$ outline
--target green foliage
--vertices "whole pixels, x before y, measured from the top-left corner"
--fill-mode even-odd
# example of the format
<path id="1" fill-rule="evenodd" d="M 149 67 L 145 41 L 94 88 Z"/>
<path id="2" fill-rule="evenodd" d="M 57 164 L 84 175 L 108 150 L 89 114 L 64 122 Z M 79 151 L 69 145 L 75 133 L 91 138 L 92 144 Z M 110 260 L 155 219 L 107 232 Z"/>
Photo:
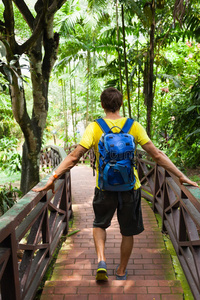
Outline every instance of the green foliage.
<path id="1" fill-rule="evenodd" d="M 21 194 L 20 190 L 15 187 L 14 188 L 11 184 L 8 186 L 4 185 L 3 187 L 0 187 L 0 210 L 1 214 L 3 214 L 14 205 L 17 199 L 17 197 L 20 197 L 21 195 Z"/>
<path id="2" fill-rule="evenodd" d="M 189 167 L 195 167 L 200 165 L 200 120 L 199 104 L 197 104 L 196 99 L 199 99 L 193 96 L 199 94 L 199 83 L 197 82 L 194 86 L 193 91 L 185 93 L 178 94 L 173 96 L 172 101 L 168 102 L 168 104 L 163 107 L 160 113 L 161 114 L 156 116 L 157 124 L 155 132 L 157 133 L 155 139 L 161 148 L 166 151 L 166 152 L 175 164 L 182 168 Z"/>
<path id="3" fill-rule="evenodd" d="M 183 169 L 186 167 L 197 167 L 200 163 L 200 146 L 199 142 L 200 132 L 200 101 L 199 78 L 200 56 L 199 49 L 200 45 L 194 40 L 182 42 L 180 40 L 178 43 L 174 42 L 169 45 L 160 52 L 161 56 L 156 58 L 157 66 L 157 71 L 156 90 L 154 101 L 153 128 L 154 136 L 153 140 L 157 146 L 165 151 L 175 164 Z"/>
<path id="4" fill-rule="evenodd" d="M 16 6 L 14 4 L 14 8 L 15 24 L 16 32 L 17 36 L 19 36 L 24 42 L 24 40 L 29 38 L 31 31 L 29 27 L 26 22 L 22 16 L 22 15 Z M 30 8 L 30 4 L 28 4 L 29 9 L 31 9 L 31 13 L 35 16 L 36 14 L 34 10 Z"/>
<path id="5" fill-rule="evenodd" d="M 13 119 L 12 110 L 10 109 L 6 109 L 0 109 L 0 137 L 2 138 L 4 136 L 9 136 L 11 135 L 11 131 L 13 127 L 14 123 Z"/>
<path id="6" fill-rule="evenodd" d="M 144 28 L 149 28 L 151 23 L 152 14 L 151 9 L 151 3 L 147 2 L 145 3 L 144 1 L 140 1 L 137 3 L 133 0 L 128 0 L 124 1 L 120 1 L 120 2 L 125 3 L 128 9 L 130 9 L 133 14 L 136 14 L 139 19 L 143 25 Z"/>
<path id="7" fill-rule="evenodd" d="M 120 41 L 117 40 L 116 16 L 116 2 L 97 0 L 86 1 L 68 0 L 55 15 L 55 30 L 59 32 L 60 40 L 58 59 L 51 81 L 49 89 L 49 113 L 43 139 L 43 144 L 54 143 L 52 131 L 55 130 L 56 143 L 63 146 L 63 142 L 72 144 L 79 139 L 87 122 L 103 114 L 99 99 L 102 90 L 110 85 L 120 88 L 119 80 L 120 76 L 119 67 L 121 67 L 125 111 L 127 116 L 127 101 L 124 65 L 121 14 L 121 4 L 124 4 L 126 43 L 132 113 L 145 127 L 146 121 L 146 107 L 144 103 L 144 65 L 150 63 L 146 60 L 149 49 L 149 34 L 151 19 L 151 5 L 144 0 L 136 1 L 119 1 L 118 9 Z M 182 22 L 182 28 L 177 21 L 173 23 L 173 13 L 174 1 L 168 1 L 158 0 L 156 4 L 155 56 L 154 73 L 154 101 L 152 125 L 154 134 L 153 141 L 159 148 L 163 149 L 178 166 L 195 166 L 199 164 L 199 145 L 200 123 L 199 82 L 200 48 L 198 32 L 199 28 L 199 3 L 195 0 L 189 5 Z M 19 141 L 12 142 L 13 131 L 15 132 L 11 109 L 8 103 L 9 94 L 6 88 L 6 78 L 0 77 L 0 83 L 2 88 L 0 118 L 0 136 L 6 145 L 8 141 L 3 138 L 11 139 L 11 145 L 1 150 L 0 168 L 6 168 L 13 164 L 15 170 L 19 170 L 20 156 L 15 147 Z M 17 19 L 17 29 L 22 40 L 29 35 L 29 29 L 23 27 L 24 22 L 19 15 Z M 32 91 L 26 84 L 25 88 L 28 93 L 28 99 L 32 100 Z M 12 63 L 5 69 L 8 77 L 13 67 Z M 32 106 L 29 100 L 28 109 L 31 114 Z M 118 50 L 121 56 L 121 65 L 119 65 Z M 2 5 L 0 5 L 0 16 L 2 13 Z M 20 14 L 15 8 L 15 15 Z"/>
<path id="8" fill-rule="evenodd" d="M 59 33 L 64 37 L 60 47 L 60 61 L 57 66 L 57 74 L 61 75 L 67 85 L 70 78 L 75 77 L 77 86 L 76 92 L 77 100 L 76 106 L 82 120 L 86 120 L 86 109 L 89 109 L 89 121 L 102 113 L 98 102 L 101 89 L 111 86 L 119 87 L 119 68 L 118 49 L 121 55 L 121 64 L 125 111 L 127 111 L 127 106 L 122 38 L 121 19 L 121 4 L 124 4 L 127 57 L 129 72 L 129 82 L 131 89 L 131 103 L 134 115 L 144 126 L 146 122 L 146 107 L 143 102 L 144 71 L 144 65 L 149 46 L 149 26 L 151 17 L 150 6 L 144 6 L 146 1 L 135 1 L 121 1 L 118 7 L 119 15 L 119 29 L 121 40 L 117 43 L 116 16 L 115 4 L 111 6 L 105 1 L 102 5 L 101 1 L 89 1 L 93 14 L 88 13 L 86 6 L 81 4 L 81 10 L 77 1 L 69 1 L 62 10 L 63 16 Z M 199 64 L 200 60 L 199 45 L 195 40 L 184 41 L 184 31 L 187 26 L 191 28 L 192 20 L 186 20 L 182 29 L 177 22 L 173 23 L 173 14 L 174 0 L 157 2 L 156 15 L 155 56 L 154 75 L 155 89 L 153 119 L 153 140 L 157 146 L 167 152 L 175 163 L 181 166 L 199 164 L 199 148 L 198 141 L 199 127 L 198 103 L 192 102 L 190 92 L 199 75 Z M 69 61 L 74 61 L 76 66 L 71 72 L 70 76 L 65 76 L 69 71 L 68 67 Z M 90 70 L 88 70 L 87 51 L 90 51 Z M 90 90 L 90 97 L 87 101 L 87 86 Z M 69 110 L 70 96 L 66 95 Z M 192 120 L 188 126 L 187 123 L 189 116 Z M 73 138 L 68 137 L 68 142 L 73 142 Z M 76 93 L 72 86 L 72 94 Z M 65 134 L 59 136 L 64 139 Z"/>
<path id="9" fill-rule="evenodd" d="M 107 1 L 103 0 L 88 0 L 88 7 L 91 9 L 95 10 L 99 10 L 99 7 L 101 7 L 101 8 L 106 6 L 107 5 Z"/>
<path id="10" fill-rule="evenodd" d="M 13 55 L 13 59 L 9 62 L 9 64 L 5 62 L 6 60 L 7 47 L 9 50 L 8 41 L 3 39 L 2 41 L 0 40 L 0 85 L 1 89 L 4 91 L 11 85 L 13 84 L 13 75 L 14 73 L 17 77 L 18 88 L 19 86 L 20 90 L 23 86 L 23 81 L 25 81 L 25 78 L 23 78 L 24 76 L 19 75 L 17 71 L 18 71 L 16 65 L 19 61 L 20 57 L 18 54 Z M 21 68 L 25 67 L 22 64 Z"/>
<path id="11" fill-rule="evenodd" d="M 17 146 L 19 142 L 20 141 L 16 138 L 14 137 L 10 138 L 4 137 L 0 140 L 0 168 L 1 170 L 5 170 L 9 173 L 11 174 L 15 172 L 17 172 L 21 170 L 21 156 L 19 152 L 17 150 Z"/>
<path id="12" fill-rule="evenodd" d="M 17 136 L 18 138 L 21 136 L 18 125 L 14 119 L 11 107 L 10 98 L 8 91 L 8 90 L 7 86 L 6 89 L 1 93 L 0 91 L 0 139 L 1 139 L 5 136 L 9 138 L 10 137 L 13 135 Z"/>
<path id="13" fill-rule="evenodd" d="M 1 180 L 0 181 L 1 185 L 7 184 L 8 182 L 12 184 L 13 183 L 18 182 L 20 181 L 21 173 L 22 172 L 16 172 L 10 175 L 9 176 L 8 172 L 4 171 L 0 171 L 0 176 Z"/>
<path id="14" fill-rule="evenodd" d="M 184 39 L 186 37 L 190 39 L 195 37 L 196 41 L 200 42 L 200 28 L 199 9 L 199 1 L 194 0 L 189 2 L 188 13 L 184 15 L 183 24 L 184 31 L 183 33 L 183 37 Z M 190 3 L 191 2 L 193 3 Z"/>
<path id="15" fill-rule="evenodd" d="M 200 176 L 196 175 L 192 175 L 191 177 L 190 175 L 190 179 L 193 181 L 200 183 Z"/>

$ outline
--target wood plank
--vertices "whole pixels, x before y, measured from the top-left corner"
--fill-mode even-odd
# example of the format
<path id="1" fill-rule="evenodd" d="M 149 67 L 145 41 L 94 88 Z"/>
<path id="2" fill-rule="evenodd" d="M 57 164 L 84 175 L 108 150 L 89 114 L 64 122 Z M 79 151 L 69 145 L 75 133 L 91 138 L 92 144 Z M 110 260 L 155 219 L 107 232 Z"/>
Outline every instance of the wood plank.
<path id="1" fill-rule="evenodd" d="M 16 239 L 20 241 L 25 234 L 31 227 L 39 216 L 43 211 L 46 205 L 47 204 L 43 202 L 39 202 L 37 205 L 31 212 L 22 222 L 18 227 L 16 230 Z"/>

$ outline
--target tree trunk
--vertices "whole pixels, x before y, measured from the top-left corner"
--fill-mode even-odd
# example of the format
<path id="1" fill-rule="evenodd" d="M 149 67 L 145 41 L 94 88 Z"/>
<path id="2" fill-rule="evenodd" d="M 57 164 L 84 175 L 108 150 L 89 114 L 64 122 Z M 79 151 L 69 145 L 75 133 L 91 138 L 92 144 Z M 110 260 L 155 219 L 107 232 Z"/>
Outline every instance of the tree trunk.
<path id="1" fill-rule="evenodd" d="M 149 51 L 147 50 L 146 54 L 145 52 L 144 65 L 143 82 L 143 88 L 144 100 L 144 104 L 147 106 L 149 90 L 149 79 L 148 81 L 149 77 Z M 148 49 L 148 46 L 147 47 Z"/>
<path id="2" fill-rule="evenodd" d="M 12 100 L 12 110 L 15 118 L 18 123 L 19 124 L 24 135 L 25 140 L 23 148 L 22 161 L 21 179 L 20 188 L 23 194 L 30 190 L 34 185 L 36 185 L 39 180 L 39 157 L 41 146 L 41 131 L 37 124 L 33 125 L 33 123 L 28 114 L 26 109 L 26 105 L 24 91 L 23 87 L 19 88 L 17 80 L 17 76 L 13 75 L 13 83 L 10 89 L 11 96 Z"/>
<path id="3" fill-rule="evenodd" d="M 74 111 L 75 112 L 74 108 L 73 95 L 72 81 L 71 74 L 71 64 L 69 61 L 69 72 L 70 80 L 69 78 L 70 90 L 70 96 L 71 112 L 72 128 L 73 131 L 74 143 L 76 143 L 75 140 L 75 115 Z"/>
<path id="4" fill-rule="evenodd" d="M 33 103 L 32 116 L 29 116 L 27 111 L 25 94 L 22 80 L 19 80 L 21 76 L 21 71 L 19 61 L 15 63 L 16 71 L 12 73 L 12 85 L 10 85 L 10 93 L 12 104 L 12 109 L 14 116 L 24 135 L 25 140 L 23 148 L 21 182 L 21 189 L 24 195 L 39 181 L 39 158 L 42 142 L 43 132 L 46 124 L 46 120 L 48 109 L 48 96 L 49 80 L 51 71 L 55 62 L 59 43 L 58 34 L 53 32 L 53 23 L 54 15 L 59 8 L 67 1 L 65 0 L 52 0 L 48 2 L 37 1 L 35 6 L 36 14 L 35 18 L 23 1 L 14 1 L 23 17 L 30 28 L 32 33 L 28 39 L 23 44 L 18 44 L 15 38 L 16 31 L 15 28 L 15 18 L 13 8 L 12 0 L 3 0 L 4 8 L 4 22 L 0 29 L 0 33 L 4 33 L 3 38 L 7 43 L 7 59 L 8 63 L 25 53 L 29 56 L 33 96 Z"/>
<path id="5" fill-rule="evenodd" d="M 74 75 L 74 141 L 76 145 L 77 140 L 76 142 L 77 136 L 76 138 L 77 124 L 77 108 L 76 93 L 76 78 Z M 74 62 L 74 70 L 75 68 L 75 60 Z"/>
<path id="6" fill-rule="evenodd" d="M 152 3 L 152 21 L 150 33 L 150 60 L 149 69 L 148 86 L 148 90 L 147 109 L 147 133 L 151 138 L 151 129 L 152 117 L 153 99 L 154 98 L 153 91 L 153 78 L 154 74 L 153 70 L 154 64 L 154 44 L 155 26 L 155 0 L 153 0 Z"/>
<path id="7" fill-rule="evenodd" d="M 48 111 L 48 96 L 49 80 L 51 71 L 55 62 L 57 53 L 58 45 L 58 35 L 53 33 L 53 27 L 52 29 L 53 20 L 53 16 L 46 25 L 43 36 L 37 40 L 37 43 L 30 49 L 29 53 L 31 76 L 32 85 L 33 93 L 33 107 L 31 123 L 31 134 L 26 132 L 20 124 L 25 137 L 25 143 L 23 148 L 22 165 L 21 185 L 20 186 L 23 193 L 25 193 L 33 187 L 38 182 L 39 174 L 35 173 L 39 171 L 39 156 L 41 148 L 43 132 L 46 124 L 46 120 Z M 44 56 L 42 56 L 42 45 L 44 45 Z M 34 139 L 35 143 L 32 143 Z"/>
<path id="8" fill-rule="evenodd" d="M 118 43 L 117 47 L 118 55 L 119 73 L 119 80 L 120 90 L 123 95 L 122 77 L 121 62 L 121 56 L 119 47 L 120 39 L 119 25 L 118 18 L 118 1 L 116 1 L 116 16 L 117 32 L 117 39 Z M 125 107 L 123 102 L 122 107 L 123 111 L 123 115 L 125 118 Z"/>
<path id="9" fill-rule="evenodd" d="M 121 5 L 122 11 L 122 25 L 123 39 L 124 55 L 125 70 L 126 80 L 127 93 L 128 105 L 128 110 L 129 116 L 131 119 L 131 113 L 130 96 L 129 88 L 128 75 L 128 70 L 126 54 L 126 48 L 125 33 L 124 16 L 124 12 L 123 5 Z"/>
<path id="10" fill-rule="evenodd" d="M 139 53 L 138 40 L 137 43 L 137 48 L 138 64 L 138 69 L 137 73 L 138 79 L 138 98 L 137 113 L 137 120 L 139 123 L 140 113 L 140 70 L 139 57 Z"/>
<path id="11" fill-rule="evenodd" d="M 64 147 L 65 149 L 68 145 L 68 110 L 66 96 L 66 84 L 64 80 L 61 80 L 62 90 L 63 109 L 64 121 Z"/>
<path id="12" fill-rule="evenodd" d="M 36 152 L 34 151 L 32 152 L 28 149 L 27 142 L 24 142 L 23 147 L 22 163 L 21 176 L 21 183 L 20 188 L 23 194 L 24 194 L 31 189 L 29 188 L 32 187 L 36 185 L 39 181 L 39 162 L 40 152 Z"/>
<path id="13" fill-rule="evenodd" d="M 94 91 L 96 89 L 92 89 L 91 94 L 91 96 L 93 100 L 93 113 L 96 114 L 97 112 L 97 103 Z M 94 51 L 93 56 L 93 64 L 92 62 L 93 70 L 93 74 L 97 73 L 96 72 L 97 59 L 96 58 L 96 51 Z M 96 86 L 96 78 L 95 80 L 95 88 Z M 94 39 L 94 43 L 95 45 L 95 41 Z"/>
<path id="14" fill-rule="evenodd" d="M 87 100 L 86 111 L 86 126 L 88 125 L 89 117 L 89 100 L 90 84 L 90 51 L 87 51 L 87 78 L 88 76 L 87 81 L 87 98 L 86 102 Z"/>

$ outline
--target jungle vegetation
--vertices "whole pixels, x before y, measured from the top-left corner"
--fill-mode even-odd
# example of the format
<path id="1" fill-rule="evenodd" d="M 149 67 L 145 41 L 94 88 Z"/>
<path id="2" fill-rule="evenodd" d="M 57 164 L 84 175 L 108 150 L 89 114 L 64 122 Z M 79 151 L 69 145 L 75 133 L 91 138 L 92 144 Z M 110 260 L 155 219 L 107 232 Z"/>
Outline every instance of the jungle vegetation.
<path id="1" fill-rule="evenodd" d="M 180 169 L 200 167 L 200 14 L 200 4 L 198 0 L 185 1 L 181 0 L 152 0 L 148 2 L 143 0 L 110 1 L 106 0 L 47 0 L 43 1 L 15 0 L 3 0 L 0 4 L 0 111 L 0 170 L 12 173 L 21 172 L 21 191 L 26 194 L 39 180 L 39 156 L 42 146 L 53 142 L 64 147 L 77 143 L 87 124 L 104 113 L 100 105 L 100 95 L 103 89 L 110 86 L 116 87 L 123 93 L 124 99 L 122 115 L 136 119 L 144 126 L 155 145 L 164 151 Z"/>

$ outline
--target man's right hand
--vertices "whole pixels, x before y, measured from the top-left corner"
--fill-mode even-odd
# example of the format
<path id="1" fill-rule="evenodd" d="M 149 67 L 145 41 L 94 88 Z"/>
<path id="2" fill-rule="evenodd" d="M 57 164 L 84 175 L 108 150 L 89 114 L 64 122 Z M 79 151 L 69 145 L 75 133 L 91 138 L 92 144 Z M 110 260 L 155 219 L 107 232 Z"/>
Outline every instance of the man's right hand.
<path id="1" fill-rule="evenodd" d="M 179 181 L 181 184 L 185 183 L 196 187 L 200 188 L 196 182 L 192 181 L 184 175 L 179 177 Z"/>

